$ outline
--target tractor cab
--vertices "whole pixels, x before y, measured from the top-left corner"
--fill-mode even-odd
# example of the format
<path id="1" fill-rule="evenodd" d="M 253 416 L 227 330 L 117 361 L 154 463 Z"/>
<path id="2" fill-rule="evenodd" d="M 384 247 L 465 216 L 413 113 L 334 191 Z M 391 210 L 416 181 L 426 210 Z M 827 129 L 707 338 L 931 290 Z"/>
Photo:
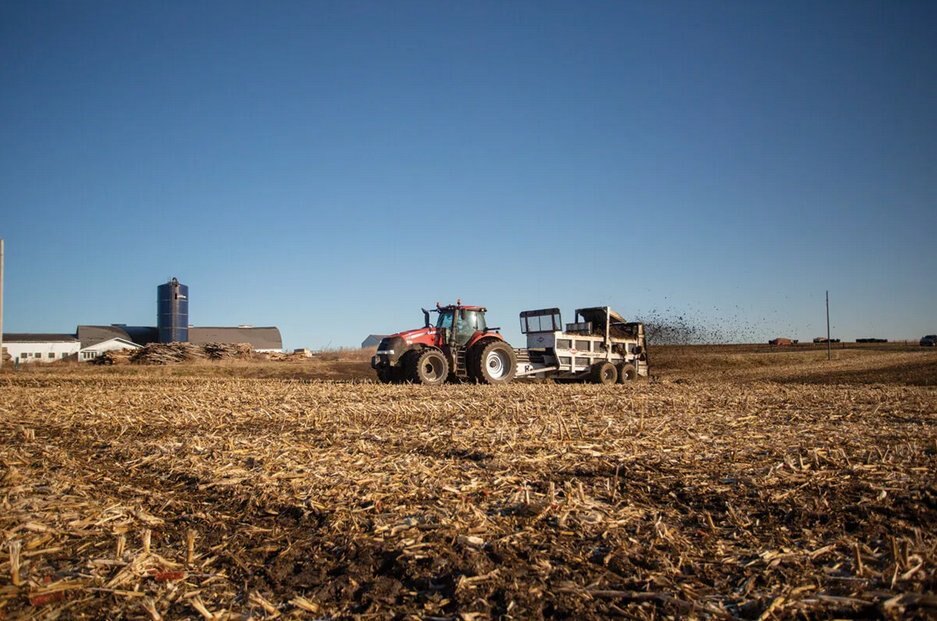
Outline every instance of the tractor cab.
<path id="1" fill-rule="evenodd" d="M 439 344 L 460 347 L 465 347 L 476 340 L 476 335 L 482 335 L 488 331 L 485 318 L 486 308 L 477 306 L 466 306 L 458 305 L 437 306 L 434 312 L 439 313 L 435 325 L 439 339 Z"/>

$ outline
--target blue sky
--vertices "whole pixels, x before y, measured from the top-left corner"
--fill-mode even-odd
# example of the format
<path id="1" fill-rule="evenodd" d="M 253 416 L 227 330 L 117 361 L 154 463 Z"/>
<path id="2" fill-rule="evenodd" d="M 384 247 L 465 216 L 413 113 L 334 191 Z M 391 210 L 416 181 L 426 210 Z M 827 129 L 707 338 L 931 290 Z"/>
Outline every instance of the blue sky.
<path id="1" fill-rule="evenodd" d="M 191 288 L 190 320 L 197 325 L 279 325 L 287 347 L 355 345 L 367 334 L 419 325 L 420 307 L 456 299 L 490 307 L 490 319 L 518 342 L 517 313 L 524 308 L 610 304 L 627 316 L 673 313 L 739 332 L 748 341 L 783 335 L 807 340 L 824 332 L 823 291 L 830 290 L 835 337 L 916 338 L 937 329 L 937 4 L 930 2 L 203 2 L 94 2 L 4 2 L 0 7 L 0 236 L 6 239 L 5 331 L 71 331 L 77 323 L 155 324 L 156 286 L 175 274 Z"/>

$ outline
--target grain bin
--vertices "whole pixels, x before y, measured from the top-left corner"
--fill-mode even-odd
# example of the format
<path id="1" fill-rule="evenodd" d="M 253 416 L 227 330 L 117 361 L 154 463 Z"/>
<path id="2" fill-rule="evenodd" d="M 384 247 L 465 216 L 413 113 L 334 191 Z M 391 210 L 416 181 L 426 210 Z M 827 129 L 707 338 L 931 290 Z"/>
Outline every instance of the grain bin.
<path id="1" fill-rule="evenodd" d="M 158 286 L 158 315 L 157 322 L 159 343 L 188 342 L 188 286 L 181 284 L 175 277 L 166 283 Z"/>

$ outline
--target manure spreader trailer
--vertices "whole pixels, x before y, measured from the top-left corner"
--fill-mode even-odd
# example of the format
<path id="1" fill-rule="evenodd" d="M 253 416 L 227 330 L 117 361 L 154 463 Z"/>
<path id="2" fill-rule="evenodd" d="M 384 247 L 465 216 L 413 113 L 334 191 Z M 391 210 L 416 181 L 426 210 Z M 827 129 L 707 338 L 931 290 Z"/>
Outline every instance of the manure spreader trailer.
<path id="1" fill-rule="evenodd" d="M 517 349 L 517 377 L 536 377 L 570 381 L 589 381 L 602 384 L 621 383 L 649 376 L 644 325 L 638 322 L 627 322 L 608 306 L 576 309 L 576 322 L 566 324 L 564 331 L 559 308 L 523 311 L 520 315 L 521 330 L 527 339 L 527 349 Z"/>

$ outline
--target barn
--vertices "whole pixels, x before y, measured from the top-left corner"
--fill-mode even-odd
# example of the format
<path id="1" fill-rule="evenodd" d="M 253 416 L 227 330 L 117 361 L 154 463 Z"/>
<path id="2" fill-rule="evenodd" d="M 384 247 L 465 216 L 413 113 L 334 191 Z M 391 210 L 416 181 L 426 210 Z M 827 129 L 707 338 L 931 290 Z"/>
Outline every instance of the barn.
<path id="1" fill-rule="evenodd" d="M 80 349 L 80 343 L 74 334 L 30 333 L 4 333 L 2 338 L 4 359 L 7 355 L 10 361 L 20 363 L 52 362 L 64 359 L 76 359 Z"/>

